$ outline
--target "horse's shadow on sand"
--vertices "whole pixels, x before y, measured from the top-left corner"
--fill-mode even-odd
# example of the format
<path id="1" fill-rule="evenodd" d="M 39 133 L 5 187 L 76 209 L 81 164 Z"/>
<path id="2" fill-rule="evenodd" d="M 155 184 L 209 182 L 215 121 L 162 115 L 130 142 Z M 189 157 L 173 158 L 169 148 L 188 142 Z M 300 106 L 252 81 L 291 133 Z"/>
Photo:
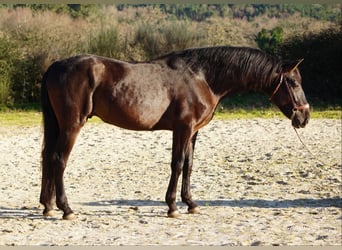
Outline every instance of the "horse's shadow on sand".
<path id="1" fill-rule="evenodd" d="M 37 219 L 41 219 L 42 215 L 41 214 L 41 209 L 40 209 L 37 207 L 30 208 L 28 207 L 23 207 L 19 208 L 13 207 L 14 208 L 4 207 L 0 206 L 0 219 L 9 219 L 18 218 L 33 219 L 31 220 Z"/>
<path id="2" fill-rule="evenodd" d="M 250 199 L 232 200 L 204 200 L 196 201 L 197 204 L 204 207 L 209 206 L 239 207 L 242 208 L 250 207 L 261 208 L 320 208 L 335 207 L 342 208 L 342 199 L 338 197 L 333 198 L 308 199 L 278 200 Z M 126 200 L 106 200 L 102 201 L 86 202 L 82 203 L 83 205 L 90 206 L 134 206 L 138 207 L 145 206 L 166 206 L 165 202 L 161 201 L 149 200 Z M 177 206 L 185 206 L 182 202 L 177 202 Z"/>
<path id="3" fill-rule="evenodd" d="M 197 204 L 202 207 L 230 207 L 249 208 L 247 207 L 276 209 L 289 208 L 324 208 L 333 207 L 342 208 L 342 199 L 338 197 L 333 198 L 311 199 L 310 198 L 304 199 L 282 200 L 247 199 L 235 200 L 203 200 L 197 201 Z M 106 200 L 90 202 L 81 202 L 80 204 L 84 206 L 108 206 L 129 207 L 166 206 L 165 201 L 147 200 L 137 200 L 139 199 L 129 200 L 122 199 L 120 200 Z M 36 207 L 32 208 L 28 208 L 24 207 L 20 208 L 8 208 L 0 206 L 0 219 L 23 218 L 35 220 L 36 219 L 41 219 L 42 217 L 40 209 Z M 184 207 L 185 203 L 177 202 L 178 207 Z M 55 217 L 50 219 L 56 219 Z"/>

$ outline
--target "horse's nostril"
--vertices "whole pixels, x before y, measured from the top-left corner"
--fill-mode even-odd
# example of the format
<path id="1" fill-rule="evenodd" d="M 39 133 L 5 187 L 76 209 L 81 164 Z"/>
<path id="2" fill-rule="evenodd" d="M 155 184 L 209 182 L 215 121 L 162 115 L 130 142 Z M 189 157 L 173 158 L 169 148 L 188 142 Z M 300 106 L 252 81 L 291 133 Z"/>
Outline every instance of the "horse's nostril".
<path id="1" fill-rule="evenodd" d="M 305 125 L 307 125 L 309 121 L 309 118 L 306 118 L 305 121 Z"/>

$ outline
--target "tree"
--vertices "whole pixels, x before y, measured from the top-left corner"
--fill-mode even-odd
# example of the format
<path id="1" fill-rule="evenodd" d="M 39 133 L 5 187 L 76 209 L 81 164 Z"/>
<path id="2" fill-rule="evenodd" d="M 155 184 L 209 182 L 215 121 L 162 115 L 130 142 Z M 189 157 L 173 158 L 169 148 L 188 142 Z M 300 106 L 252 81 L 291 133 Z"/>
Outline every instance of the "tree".
<path id="1" fill-rule="evenodd" d="M 278 49 L 278 47 L 282 44 L 283 40 L 283 31 L 281 27 L 276 27 L 271 30 L 267 30 L 263 28 L 257 35 L 255 39 L 256 42 L 259 48 L 267 53 L 275 55 L 277 55 Z"/>
<path id="2" fill-rule="evenodd" d="M 291 59 L 295 59 L 304 58 L 304 62 L 300 65 L 300 69 L 303 80 L 303 85 L 309 101 L 313 100 L 335 105 L 336 104 L 341 105 L 342 87 L 342 73 L 341 69 L 342 47 L 342 25 L 337 26 L 324 30 L 316 34 L 310 33 L 306 33 L 302 35 L 298 35 L 286 40 L 279 48 L 279 53 L 282 58 Z"/>

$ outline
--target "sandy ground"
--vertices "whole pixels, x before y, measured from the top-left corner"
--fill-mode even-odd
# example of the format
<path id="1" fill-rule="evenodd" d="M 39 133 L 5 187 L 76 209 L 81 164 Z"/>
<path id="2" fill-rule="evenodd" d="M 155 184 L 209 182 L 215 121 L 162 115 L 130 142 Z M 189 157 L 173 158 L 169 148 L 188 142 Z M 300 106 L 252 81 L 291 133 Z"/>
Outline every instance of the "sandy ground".
<path id="1" fill-rule="evenodd" d="M 166 218 L 167 207 L 164 198 L 170 174 L 171 144 L 171 132 L 166 131 L 146 132 L 133 132 L 102 123 L 88 123 L 81 132 L 71 155 L 65 176 L 66 190 L 70 204 L 77 215 L 77 220 L 63 221 L 61 211 L 56 211 L 55 217 L 45 218 L 41 215 L 43 206 L 39 205 L 40 179 L 40 157 L 42 130 L 40 126 L 23 128 L 0 126 L 0 245 L 326 245 L 341 245 L 342 202 L 341 183 L 341 120 L 311 120 L 307 128 L 299 130 L 299 134 L 318 159 L 314 158 L 300 143 L 287 119 L 250 119 L 242 120 L 213 121 L 200 131 L 196 147 L 192 183 L 192 195 L 201 207 L 201 214 L 186 214 L 187 207 L 178 202 L 182 217 L 176 219 Z"/>

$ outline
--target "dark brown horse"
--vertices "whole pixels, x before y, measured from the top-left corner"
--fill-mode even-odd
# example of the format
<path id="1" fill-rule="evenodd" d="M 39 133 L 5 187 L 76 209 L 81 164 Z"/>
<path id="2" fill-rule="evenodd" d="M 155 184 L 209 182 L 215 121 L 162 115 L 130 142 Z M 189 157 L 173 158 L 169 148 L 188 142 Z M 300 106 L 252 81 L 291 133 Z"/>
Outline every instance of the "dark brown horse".
<path id="1" fill-rule="evenodd" d="M 73 212 L 68 203 L 64 187 L 63 176 L 69 156 L 79 131 L 89 118 L 96 115 L 106 122 L 124 128 L 134 130 L 173 130 L 171 176 L 166 195 L 166 202 L 169 208 L 168 216 L 176 218 L 179 214 L 175 202 L 177 185 L 180 174 L 182 173 L 182 184 L 181 193 L 182 201 L 187 204 L 189 213 L 199 213 L 198 205 L 193 201 L 190 191 L 190 177 L 192 169 L 194 147 L 198 131 L 211 120 L 215 109 L 222 98 L 244 91 L 254 90 L 266 93 L 270 98 L 291 121 L 293 126 L 297 128 L 305 126 L 309 119 L 309 106 L 301 86 L 301 77 L 297 67 L 300 61 L 281 61 L 256 49 L 235 47 L 207 47 L 174 52 L 145 63 L 132 63 L 91 55 L 77 56 L 53 63 L 44 75 L 42 83 L 42 105 L 44 121 L 44 140 L 42 154 L 42 183 L 40 201 L 45 207 L 43 214 L 49 216 L 53 209 L 53 199 L 56 194 L 56 206 L 64 212 L 63 219 L 70 219 L 74 217 Z"/>

